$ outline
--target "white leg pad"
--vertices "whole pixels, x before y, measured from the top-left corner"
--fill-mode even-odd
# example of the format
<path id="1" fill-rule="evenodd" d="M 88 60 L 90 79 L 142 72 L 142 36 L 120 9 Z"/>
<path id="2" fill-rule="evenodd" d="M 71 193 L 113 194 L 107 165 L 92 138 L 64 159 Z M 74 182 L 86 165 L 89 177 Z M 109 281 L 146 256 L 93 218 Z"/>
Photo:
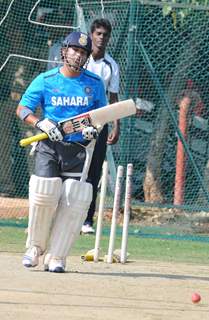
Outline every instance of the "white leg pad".
<path id="1" fill-rule="evenodd" d="M 44 252 L 46 248 L 53 217 L 57 208 L 59 199 L 60 199 L 62 187 L 62 179 L 57 177 L 55 178 L 45 178 L 32 175 L 30 179 L 29 186 L 29 212 L 28 235 L 26 245 L 27 249 L 32 246 L 36 246 L 40 247 L 42 252 Z"/>
<path id="2" fill-rule="evenodd" d="M 78 181 L 71 179 L 67 179 L 63 184 L 63 193 L 58 207 L 50 241 L 50 245 L 49 252 L 52 256 L 65 257 L 69 254 L 69 252 L 77 237 L 80 233 L 81 228 L 85 220 L 90 204 L 92 200 L 92 185 L 89 183 Z"/>

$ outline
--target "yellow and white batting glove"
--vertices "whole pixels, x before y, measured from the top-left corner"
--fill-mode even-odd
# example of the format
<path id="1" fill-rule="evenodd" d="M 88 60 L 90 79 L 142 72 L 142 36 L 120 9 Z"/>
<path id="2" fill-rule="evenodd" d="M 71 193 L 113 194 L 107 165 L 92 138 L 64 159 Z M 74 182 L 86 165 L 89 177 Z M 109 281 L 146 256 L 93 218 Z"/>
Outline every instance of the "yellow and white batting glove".
<path id="1" fill-rule="evenodd" d="M 63 140 L 63 136 L 56 123 L 51 120 L 50 120 L 46 118 L 46 119 L 38 121 L 35 126 L 42 131 L 46 133 L 51 141 L 61 141 Z"/>

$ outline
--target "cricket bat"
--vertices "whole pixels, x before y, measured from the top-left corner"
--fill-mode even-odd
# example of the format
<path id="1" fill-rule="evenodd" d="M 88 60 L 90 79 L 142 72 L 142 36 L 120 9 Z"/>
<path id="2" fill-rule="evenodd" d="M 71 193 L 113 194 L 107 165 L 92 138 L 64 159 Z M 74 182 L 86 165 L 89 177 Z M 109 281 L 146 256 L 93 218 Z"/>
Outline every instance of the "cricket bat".
<path id="1" fill-rule="evenodd" d="M 88 112 L 62 121 L 58 123 L 64 134 L 69 134 L 77 132 L 81 132 L 85 127 L 90 126 L 95 126 L 93 127 L 98 128 L 109 122 L 117 120 L 136 114 L 137 109 L 135 103 L 132 99 L 126 100 L 114 103 L 98 109 L 93 110 Z M 24 147 L 34 142 L 40 141 L 48 138 L 48 135 L 45 133 L 41 133 L 36 135 L 20 140 L 20 146 Z"/>

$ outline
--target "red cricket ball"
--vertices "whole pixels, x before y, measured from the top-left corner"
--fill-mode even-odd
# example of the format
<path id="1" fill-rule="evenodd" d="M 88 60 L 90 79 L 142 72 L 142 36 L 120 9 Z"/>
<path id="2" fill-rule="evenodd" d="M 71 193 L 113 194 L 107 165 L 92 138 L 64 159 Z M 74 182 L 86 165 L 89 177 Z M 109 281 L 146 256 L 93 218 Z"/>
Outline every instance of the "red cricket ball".
<path id="1" fill-rule="evenodd" d="M 200 294 L 195 292 L 195 293 L 192 294 L 192 302 L 195 303 L 199 303 L 201 299 L 201 298 Z"/>

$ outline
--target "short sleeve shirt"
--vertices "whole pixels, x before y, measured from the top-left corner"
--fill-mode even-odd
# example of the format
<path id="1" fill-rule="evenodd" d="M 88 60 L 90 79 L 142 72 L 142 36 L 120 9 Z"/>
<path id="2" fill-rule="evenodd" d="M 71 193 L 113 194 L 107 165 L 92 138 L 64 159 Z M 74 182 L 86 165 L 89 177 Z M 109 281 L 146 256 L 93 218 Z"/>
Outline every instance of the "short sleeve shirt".
<path id="1" fill-rule="evenodd" d="M 22 97 L 19 105 L 26 106 L 34 112 L 40 106 L 43 114 L 43 118 L 47 118 L 57 123 L 58 122 L 107 105 L 106 96 L 103 82 L 98 76 L 84 69 L 79 76 L 70 78 L 65 76 L 60 72 L 60 68 L 56 68 L 41 74 L 34 79 Z M 83 142 L 82 133 L 76 133 L 69 135 L 65 135 L 64 141 Z"/>
<path id="2" fill-rule="evenodd" d="M 102 78 L 104 83 L 106 92 L 119 93 L 119 69 L 118 65 L 115 61 L 109 54 L 105 53 L 105 57 L 98 60 L 93 60 L 95 59 L 91 55 L 87 64 L 87 70 L 88 70 L 96 74 Z"/>

